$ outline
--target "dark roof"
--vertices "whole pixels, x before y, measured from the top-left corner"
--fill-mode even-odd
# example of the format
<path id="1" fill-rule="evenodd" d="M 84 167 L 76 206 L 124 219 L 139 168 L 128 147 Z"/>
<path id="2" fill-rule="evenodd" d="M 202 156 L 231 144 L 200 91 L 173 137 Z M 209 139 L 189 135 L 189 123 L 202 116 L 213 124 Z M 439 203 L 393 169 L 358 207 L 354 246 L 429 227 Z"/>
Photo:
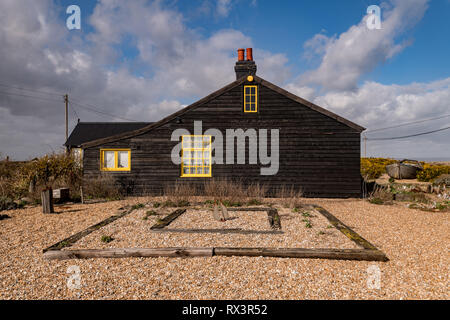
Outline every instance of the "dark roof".
<path id="1" fill-rule="evenodd" d="M 149 125 L 153 122 L 79 122 L 75 127 L 64 145 L 71 147 L 78 147 L 85 143 L 96 140 L 140 129 Z"/>
<path id="2" fill-rule="evenodd" d="M 206 103 L 232 89 L 240 85 L 246 81 L 247 76 L 244 76 L 205 97 L 182 109 L 154 123 L 149 124 L 149 125 L 136 130 L 108 137 L 98 139 L 94 141 L 87 142 L 82 145 L 83 148 L 88 148 L 100 145 L 106 143 L 112 142 L 132 137 L 143 134 L 155 128 L 159 127 L 189 111 L 198 107 Z M 280 94 L 309 108 L 315 111 L 325 115 L 359 132 L 365 131 L 365 128 L 332 112 L 304 99 L 297 96 L 255 75 L 254 78 L 254 82 L 269 88 Z"/>

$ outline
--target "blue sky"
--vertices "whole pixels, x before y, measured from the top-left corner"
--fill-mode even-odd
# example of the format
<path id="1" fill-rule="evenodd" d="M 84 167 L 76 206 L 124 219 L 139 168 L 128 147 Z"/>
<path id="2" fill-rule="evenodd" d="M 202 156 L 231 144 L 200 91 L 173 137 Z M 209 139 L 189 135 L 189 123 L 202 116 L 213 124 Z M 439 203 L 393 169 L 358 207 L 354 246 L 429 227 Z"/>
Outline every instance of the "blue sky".
<path id="1" fill-rule="evenodd" d="M 202 36 L 207 37 L 222 29 L 237 29 L 251 37 L 255 46 L 273 52 L 283 52 L 288 58 L 290 67 L 294 74 L 302 73 L 315 65 L 313 61 L 308 61 L 302 58 L 303 44 L 318 32 L 330 36 L 346 31 L 350 25 L 358 23 L 365 14 L 367 7 L 373 4 L 380 5 L 383 1 L 354 0 L 340 1 L 331 0 L 311 1 L 288 1 L 282 2 L 266 0 L 253 1 L 237 0 L 226 17 L 205 15 L 199 12 L 199 7 L 205 4 L 205 0 L 193 0 L 189 1 L 166 1 L 163 5 L 184 13 L 185 24 L 191 28 L 197 30 Z M 406 84 L 415 81 L 429 81 L 448 77 L 450 72 L 450 41 L 445 39 L 450 32 L 450 0 L 433 0 L 422 20 L 413 28 L 398 38 L 401 41 L 412 41 L 408 48 L 384 64 L 379 66 L 361 80 L 372 80 L 388 84 Z M 78 1 L 70 0 L 61 0 L 57 2 L 63 9 L 72 4 L 78 4 L 82 10 L 83 16 L 91 16 L 97 1 L 87 0 Z M 120 46 L 125 58 L 133 59 L 138 53 L 133 46 L 125 43 Z M 82 19 L 82 33 L 87 34 L 93 30 L 87 19 Z M 61 20 L 68 16 L 62 11 Z"/>
<path id="2" fill-rule="evenodd" d="M 130 1 L 110 0 L 44 0 L 33 2 L 25 0 L 5 0 L 0 3 L 0 83 L 26 89 L 2 88 L 0 95 L 0 152 L 20 160 L 60 149 L 64 141 L 60 93 L 68 93 L 71 100 L 70 128 L 74 127 L 78 118 L 84 121 L 119 121 L 125 119 L 144 121 L 156 121 L 233 81 L 237 47 L 253 47 L 255 60 L 258 66 L 258 75 L 300 96 L 370 129 L 390 126 L 450 114 L 450 47 L 449 34 L 450 0 L 390 0 L 370 2 L 366 0 L 327 1 L 204 0 L 169 1 L 135 0 Z M 433 156 L 450 159 L 449 131 L 412 139 L 369 143 L 368 155 L 405 158 Z M 438 120 L 375 133 L 366 133 L 369 138 L 414 134 L 449 125 L 449 117 Z M 73 4 L 80 5 L 82 30 L 66 30 L 66 7 Z M 368 30 L 365 23 L 368 5 L 380 5 L 382 30 Z M 39 100 L 20 96 L 16 94 L 37 94 L 39 90 L 58 94 Z M 111 115 L 96 113 L 88 108 L 94 108 Z"/>

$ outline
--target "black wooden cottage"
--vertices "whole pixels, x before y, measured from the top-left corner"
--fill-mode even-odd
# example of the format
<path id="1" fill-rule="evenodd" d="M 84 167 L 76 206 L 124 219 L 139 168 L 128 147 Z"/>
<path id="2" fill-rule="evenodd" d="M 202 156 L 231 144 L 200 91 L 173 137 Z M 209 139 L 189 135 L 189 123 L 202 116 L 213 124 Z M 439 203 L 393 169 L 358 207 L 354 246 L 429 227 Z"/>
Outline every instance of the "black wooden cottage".
<path id="1" fill-rule="evenodd" d="M 360 152 L 360 134 L 364 128 L 256 76 L 256 65 L 251 56 L 251 50 L 247 50 L 247 60 L 241 48 L 235 67 L 237 80 L 200 100 L 155 123 L 113 123 L 109 125 L 102 123 L 79 123 L 65 144 L 69 149 L 80 148 L 82 152 L 84 178 L 95 178 L 101 175 L 110 175 L 130 194 L 136 195 L 151 194 L 161 194 L 166 187 L 179 183 L 192 183 L 202 185 L 206 179 L 237 179 L 244 183 L 258 183 L 273 191 L 282 187 L 301 189 L 307 197 L 361 197 Z M 211 142 L 218 143 L 217 137 L 206 134 L 207 129 L 214 129 L 223 135 L 223 143 L 236 140 L 227 140 L 227 129 L 240 129 L 246 134 L 245 143 L 233 148 L 234 153 L 228 161 L 212 163 L 212 158 L 218 154 Z M 260 133 L 267 130 L 268 153 L 274 150 L 273 130 L 278 130 L 278 142 L 279 154 L 277 170 L 274 174 L 262 174 L 262 169 L 270 166 L 253 147 L 250 133 L 255 131 Z M 186 129 L 188 133 L 173 140 L 172 136 L 176 129 Z M 194 122 L 201 122 L 203 132 L 194 132 Z M 237 155 L 245 150 L 245 163 L 237 161 Z M 180 163 L 174 162 L 172 152 L 181 156 Z M 251 162 L 252 154 L 257 160 Z M 224 160 L 226 151 L 224 146 Z"/>

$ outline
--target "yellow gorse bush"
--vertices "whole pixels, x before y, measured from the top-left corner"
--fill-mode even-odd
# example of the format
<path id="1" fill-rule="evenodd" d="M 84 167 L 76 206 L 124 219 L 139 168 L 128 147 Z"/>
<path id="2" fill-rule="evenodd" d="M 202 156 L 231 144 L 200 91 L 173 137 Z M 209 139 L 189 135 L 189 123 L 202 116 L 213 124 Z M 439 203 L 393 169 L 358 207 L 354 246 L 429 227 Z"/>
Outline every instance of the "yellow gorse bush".
<path id="1" fill-rule="evenodd" d="M 386 173 L 386 171 L 385 167 L 390 164 L 396 163 L 397 161 L 393 159 L 381 158 L 361 158 L 361 175 L 366 178 L 369 179 L 375 179 L 379 178 L 382 174 Z"/>
<path id="2" fill-rule="evenodd" d="M 442 165 L 437 165 L 425 164 L 423 165 L 424 169 L 423 170 L 418 172 L 417 174 L 417 178 L 419 181 L 430 182 L 436 178 L 443 174 L 450 174 L 450 166 Z"/>

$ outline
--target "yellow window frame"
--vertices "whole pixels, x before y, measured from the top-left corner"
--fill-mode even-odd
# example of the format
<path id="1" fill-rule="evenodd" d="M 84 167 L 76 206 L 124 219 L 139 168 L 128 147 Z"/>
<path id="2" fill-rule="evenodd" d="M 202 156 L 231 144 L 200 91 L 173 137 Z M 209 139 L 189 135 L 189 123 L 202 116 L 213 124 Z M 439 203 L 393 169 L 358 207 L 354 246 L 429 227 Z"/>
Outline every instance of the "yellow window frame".
<path id="1" fill-rule="evenodd" d="M 247 113 L 254 113 L 258 112 L 258 87 L 255 85 L 245 85 L 244 88 L 244 112 Z M 254 96 L 255 110 L 251 110 L 251 104 L 252 102 L 250 98 L 252 98 L 250 97 Z M 247 88 L 253 88 L 255 89 L 255 93 L 253 94 L 247 94 Z"/>
<path id="2" fill-rule="evenodd" d="M 131 149 L 100 149 L 100 170 L 103 171 L 112 171 L 116 172 L 121 171 L 131 171 Z M 105 152 L 114 152 L 114 168 L 108 168 L 104 166 L 104 156 Z M 128 152 L 128 167 L 123 167 L 119 168 L 118 165 L 119 160 L 118 153 L 120 152 Z"/>
<path id="3" fill-rule="evenodd" d="M 182 135 L 181 162 L 181 177 L 212 177 L 212 166 L 211 159 L 212 161 L 211 142 L 211 135 Z M 201 142 L 201 148 L 195 148 L 195 137 L 202 137 Z M 192 168 L 195 168 L 194 172 L 197 172 L 197 168 L 203 168 L 201 172 L 204 172 L 206 167 L 210 173 L 190 173 Z M 192 159 L 191 152 L 197 152 L 201 150 L 202 157 L 198 159 L 195 155 Z M 185 147 L 185 140 L 189 137 L 190 139 L 194 138 L 193 143 L 189 143 L 190 147 Z M 204 155 L 205 151 L 209 153 L 208 161 L 208 165 L 203 164 L 205 159 Z M 189 163 L 189 165 L 185 165 L 185 159 L 194 160 L 194 163 Z M 183 173 L 185 168 L 189 168 L 189 173 Z M 195 160 L 201 159 L 201 164 L 197 164 Z M 190 156 L 185 158 L 185 153 L 189 152 Z M 207 147 L 205 147 L 205 137 L 207 137 L 206 143 Z"/>

